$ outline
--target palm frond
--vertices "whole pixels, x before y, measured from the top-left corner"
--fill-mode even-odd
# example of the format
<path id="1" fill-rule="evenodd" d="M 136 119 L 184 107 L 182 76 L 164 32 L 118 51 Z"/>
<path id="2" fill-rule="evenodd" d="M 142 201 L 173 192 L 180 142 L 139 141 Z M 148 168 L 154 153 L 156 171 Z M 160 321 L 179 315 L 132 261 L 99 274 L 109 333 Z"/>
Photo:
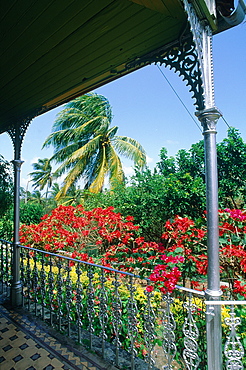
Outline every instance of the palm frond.
<path id="1" fill-rule="evenodd" d="M 110 127 L 112 119 L 112 110 L 108 100 L 101 95 L 93 93 L 89 93 L 75 99 L 67 104 L 64 110 L 59 113 L 53 126 L 53 131 L 46 140 L 43 147 L 54 146 L 54 153 L 50 160 L 60 164 L 54 174 L 57 177 L 65 173 L 67 174 L 62 188 L 57 194 L 56 199 L 58 199 L 65 195 L 69 188 L 81 178 L 83 179 L 85 188 L 89 189 L 94 192 L 101 191 L 106 175 L 109 174 L 109 180 L 112 188 L 113 181 L 122 182 L 124 179 L 124 175 L 121 162 L 117 152 L 131 159 L 141 168 L 146 164 L 146 156 L 142 147 L 136 140 L 123 136 L 116 136 L 118 128 L 118 126 Z"/>
<path id="2" fill-rule="evenodd" d="M 109 125 L 108 121 L 105 117 L 101 116 L 97 116 L 92 119 L 88 120 L 84 123 L 77 127 L 73 127 L 65 129 L 55 131 L 48 136 L 43 145 L 43 148 L 52 145 L 54 146 L 55 152 L 60 149 L 72 143 L 77 142 L 87 142 L 92 137 L 94 133 L 99 131 L 103 127 L 105 126 L 105 121 L 107 121 L 107 125 Z M 97 122 L 100 121 L 100 124 Z M 103 125 L 102 123 L 103 120 Z"/>
<path id="3" fill-rule="evenodd" d="M 113 141 L 113 144 L 118 153 L 125 156 L 130 159 L 134 161 L 134 164 L 139 166 L 142 170 L 146 164 L 146 155 L 145 151 L 141 145 L 135 140 L 131 138 L 124 136 L 116 136 Z"/>
<path id="4" fill-rule="evenodd" d="M 35 171 L 34 171 L 29 174 L 30 175 L 32 179 L 31 180 L 34 184 L 35 189 L 40 188 L 38 189 L 43 190 L 45 186 L 50 187 L 52 183 L 53 179 L 52 169 L 50 161 L 50 159 L 46 158 L 42 159 L 38 159 L 38 162 L 32 164 Z"/>

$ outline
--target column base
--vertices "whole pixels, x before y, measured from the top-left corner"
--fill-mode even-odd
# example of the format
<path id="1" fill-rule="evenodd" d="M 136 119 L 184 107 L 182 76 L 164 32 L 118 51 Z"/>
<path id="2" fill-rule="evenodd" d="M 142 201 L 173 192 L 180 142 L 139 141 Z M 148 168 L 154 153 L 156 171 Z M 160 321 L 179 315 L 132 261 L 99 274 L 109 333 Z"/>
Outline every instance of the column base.
<path id="1" fill-rule="evenodd" d="M 22 293 L 22 287 L 20 282 L 15 282 L 11 287 L 10 296 L 11 306 L 16 307 L 21 306 L 22 304 L 22 298 L 23 300 Z"/>

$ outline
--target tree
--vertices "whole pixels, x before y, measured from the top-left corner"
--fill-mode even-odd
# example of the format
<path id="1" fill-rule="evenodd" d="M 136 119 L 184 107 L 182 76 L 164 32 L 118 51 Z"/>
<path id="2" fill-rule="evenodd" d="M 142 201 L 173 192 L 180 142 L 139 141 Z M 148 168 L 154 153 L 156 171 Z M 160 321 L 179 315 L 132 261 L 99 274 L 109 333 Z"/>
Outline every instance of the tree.
<path id="1" fill-rule="evenodd" d="M 56 202 L 60 205 L 67 206 L 69 205 L 72 206 L 76 206 L 82 204 L 83 204 L 84 193 L 83 189 L 82 191 L 79 187 L 77 189 L 74 184 L 72 185 L 71 185 L 67 192 L 64 196 L 60 197 L 58 202 Z"/>
<path id="2" fill-rule="evenodd" d="M 40 191 L 47 187 L 46 194 L 46 199 L 48 195 L 48 189 L 51 187 L 53 179 L 52 168 L 50 161 L 47 157 L 43 159 L 38 159 L 38 162 L 33 164 L 33 167 L 35 171 L 31 172 L 30 175 L 32 178 L 33 183 L 34 181 L 34 187 L 35 189 L 39 188 Z"/>
<path id="3" fill-rule="evenodd" d="M 219 203 L 221 208 L 225 207 L 232 208 L 241 208 L 245 206 L 246 186 L 245 187 L 246 171 L 246 144 L 241 137 L 239 131 L 232 127 L 228 129 L 227 137 L 217 144 L 218 164 L 218 176 L 219 198 Z M 160 160 L 157 164 L 156 171 L 168 178 L 172 174 L 181 175 L 188 174 L 194 179 L 200 178 L 205 184 L 204 152 L 203 139 L 197 143 L 193 144 L 189 150 L 182 149 L 178 151 L 177 156 L 168 158 L 166 149 L 164 147 L 161 151 Z M 204 196 L 205 192 L 201 195 Z"/>
<path id="4" fill-rule="evenodd" d="M 13 206 L 12 208 L 13 202 L 13 181 L 10 163 L 6 161 L 2 155 L 0 155 L 0 237 L 7 240 L 11 240 L 12 236 L 13 228 Z"/>
<path id="5" fill-rule="evenodd" d="M 175 157 L 168 157 L 166 148 L 162 148 L 160 152 L 160 160 L 156 166 L 156 171 L 166 177 L 172 174 L 184 175 L 188 173 L 193 178 L 201 177 L 205 183 L 204 153 L 204 144 L 202 139 L 197 143 L 193 144 L 189 150 L 182 149 L 178 151 Z"/>
<path id="6" fill-rule="evenodd" d="M 206 202 L 205 195 L 205 186 L 200 178 L 194 179 L 188 174 L 181 175 L 173 174 L 167 177 L 156 173 L 153 173 L 148 169 L 141 172 L 135 169 L 135 175 L 131 177 L 128 186 L 120 185 L 112 191 L 105 191 L 100 194 L 90 196 L 85 194 L 84 201 L 84 205 L 86 209 L 92 209 L 99 206 L 104 207 L 113 206 L 116 212 L 120 212 L 124 216 L 131 215 L 140 227 L 141 235 L 148 241 L 160 242 L 164 224 L 168 219 L 172 218 L 177 214 L 196 218 L 202 215 L 204 211 Z"/>
<path id="7" fill-rule="evenodd" d="M 241 137 L 239 131 L 232 127 L 228 129 L 228 136 L 222 142 L 217 145 L 218 159 L 218 168 L 219 190 L 219 194 L 222 206 L 231 208 L 242 208 L 245 206 L 246 186 L 246 144 Z"/>
<path id="8" fill-rule="evenodd" d="M 28 202 L 27 203 L 21 202 L 20 205 L 20 220 L 21 224 L 25 224 L 29 225 L 34 224 L 39 224 L 41 220 L 41 218 L 44 214 L 45 213 L 44 209 L 40 203 L 36 203 Z"/>
<path id="9" fill-rule="evenodd" d="M 112 110 L 108 100 L 104 97 L 94 93 L 90 93 L 77 98 L 66 105 L 65 109 L 59 114 L 53 126 L 54 131 L 46 140 L 43 146 L 45 147 L 53 145 L 54 149 L 54 154 L 51 160 L 60 164 L 55 173 L 58 176 L 64 173 L 67 173 L 63 186 L 57 195 L 56 200 L 67 193 L 68 189 L 80 179 L 84 180 L 84 188 L 94 193 L 101 192 L 105 181 L 105 177 L 108 176 L 111 189 L 118 183 L 124 182 L 124 174 L 121 161 L 118 155 L 123 155 L 132 160 L 139 168 L 143 168 L 146 163 L 146 157 L 145 152 L 141 145 L 134 139 L 124 136 L 117 136 L 118 126 L 110 127 L 112 120 Z"/>
<path id="10" fill-rule="evenodd" d="M 8 162 L 4 159 L 2 155 L 0 155 L 0 218 L 4 215 L 11 205 L 13 201 L 13 181 L 9 162 Z"/>

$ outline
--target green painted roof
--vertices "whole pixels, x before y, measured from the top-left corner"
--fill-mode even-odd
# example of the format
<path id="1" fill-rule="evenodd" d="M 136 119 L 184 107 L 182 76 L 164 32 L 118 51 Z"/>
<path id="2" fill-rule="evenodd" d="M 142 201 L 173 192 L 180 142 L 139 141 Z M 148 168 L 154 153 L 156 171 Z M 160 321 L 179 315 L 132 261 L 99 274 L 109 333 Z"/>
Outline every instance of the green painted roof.
<path id="1" fill-rule="evenodd" d="M 0 22 L 1 26 L 0 57 L 1 83 L 0 116 L 0 132 L 7 130 L 11 125 L 26 117 L 44 112 L 130 72 L 126 64 L 150 52 L 179 39 L 187 25 L 187 18 L 180 0 L 13 0 L 1 2 Z M 196 4 L 203 17 L 209 18 L 209 22 L 213 23 L 213 17 L 206 3 L 215 2 L 210 0 L 198 0 Z"/>

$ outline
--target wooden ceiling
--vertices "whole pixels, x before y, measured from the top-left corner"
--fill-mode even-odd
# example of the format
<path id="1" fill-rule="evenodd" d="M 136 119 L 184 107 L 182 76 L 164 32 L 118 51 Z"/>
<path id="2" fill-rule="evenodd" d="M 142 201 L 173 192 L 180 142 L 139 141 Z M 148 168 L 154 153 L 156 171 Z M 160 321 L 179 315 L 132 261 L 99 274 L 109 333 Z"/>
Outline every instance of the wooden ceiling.
<path id="1" fill-rule="evenodd" d="M 181 0 L 5 0 L 1 2 L 0 23 L 1 27 L 0 52 L 1 88 L 0 111 L 0 133 L 5 131 L 12 125 L 24 118 L 44 112 L 132 71 L 126 68 L 126 64 L 154 50 L 179 39 L 187 24 L 187 19 Z M 211 15 L 206 6 L 211 0 L 197 0 L 196 4 L 200 5 L 201 13 Z"/>

